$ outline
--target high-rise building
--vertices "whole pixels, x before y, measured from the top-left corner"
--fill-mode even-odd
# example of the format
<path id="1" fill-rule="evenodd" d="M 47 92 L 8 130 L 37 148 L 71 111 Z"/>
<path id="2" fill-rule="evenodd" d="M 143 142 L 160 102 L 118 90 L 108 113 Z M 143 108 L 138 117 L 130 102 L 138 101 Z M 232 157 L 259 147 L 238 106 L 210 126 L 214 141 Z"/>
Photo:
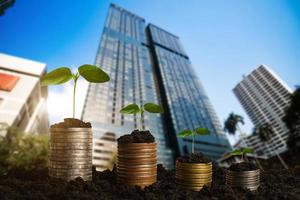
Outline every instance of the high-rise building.
<path id="1" fill-rule="evenodd" d="M 158 85 L 160 96 L 164 107 L 166 111 L 163 116 L 172 149 L 174 149 L 177 156 L 191 152 L 192 138 L 178 138 L 176 134 L 185 129 L 194 129 L 198 127 L 205 127 L 209 129 L 211 134 L 207 136 L 200 136 L 195 138 L 195 152 L 202 152 L 214 160 L 218 159 L 225 151 L 231 148 L 226 137 L 222 132 L 222 128 L 213 108 L 201 84 L 181 43 L 177 36 L 150 23 L 147 28 L 147 33 L 149 45 Z"/>
<path id="2" fill-rule="evenodd" d="M 118 6 L 112 4 L 109 9 L 96 58 L 95 63 L 106 71 L 111 76 L 111 81 L 104 84 L 90 84 L 88 90 L 82 116 L 83 120 L 92 122 L 96 139 L 100 137 L 107 132 L 112 132 L 119 136 L 130 133 L 132 129 L 138 127 L 138 121 L 137 116 L 124 115 L 119 112 L 122 107 L 131 103 L 136 103 L 142 105 L 147 102 L 153 102 L 163 105 L 165 114 L 143 114 L 143 128 L 150 130 L 158 143 L 158 161 L 168 167 L 173 167 L 174 156 L 189 152 L 191 145 L 191 139 L 177 139 L 176 135 L 180 131 L 187 128 L 195 128 L 199 126 L 204 126 L 210 129 L 212 133 L 210 136 L 199 137 L 196 141 L 196 150 L 201 151 L 216 160 L 230 145 L 222 133 L 220 124 L 207 97 L 192 68 L 189 59 L 179 41 L 178 37 L 153 25 L 146 26 L 144 19 Z"/>
<path id="3" fill-rule="evenodd" d="M 266 144 L 266 145 L 261 141 L 257 135 L 250 135 L 244 139 L 246 144 L 253 147 L 258 155 L 264 155 L 268 157 L 274 156 L 277 153 L 283 152 L 287 150 L 286 143 L 289 131 L 282 120 L 285 111 L 289 105 L 292 91 L 272 70 L 263 64 L 248 75 L 243 77 L 243 80 L 232 90 L 245 110 L 253 123 L 256 127 L 266 124 L 271 124 L 274 134 Z"/>
<path id="4" fill-rule="evenodd" d="M 0 122 L 9 126 L 16 128 L 21 132 L 45 134 L 48 132 L 48 115 L 46 106 L 47 92 L 47 87 L 40 88 L 40 78 L 46 73 L 46 66 L 45 64 L 25 59 L 0 53 Z"/>

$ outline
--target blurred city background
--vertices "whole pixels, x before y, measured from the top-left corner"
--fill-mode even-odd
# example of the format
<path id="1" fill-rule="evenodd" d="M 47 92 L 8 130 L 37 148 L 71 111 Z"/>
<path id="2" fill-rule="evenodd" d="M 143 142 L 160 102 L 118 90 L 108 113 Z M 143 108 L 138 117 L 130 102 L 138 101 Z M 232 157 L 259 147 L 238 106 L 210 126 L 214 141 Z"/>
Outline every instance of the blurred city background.
<path id="1" fill-rule="evenodd" d="M 220 165 L 226 167 L 241 158 L 228 154 L 233 148 L 250 147 L 255 151 L 250 157 L 259 164 L 271 159 L 280 166 L 285 168 L 296 160 L 300 145 L 299 81 L 300 33 L 300 1 L 218 1 L 214 4 L 210 1 L 158 1 L 90 1 L 86 2 L 58 1 L 45 2 L 0 0 L 0 173 L 12 167 L 24 167 L 31 168 L 47 166 L 48 130 L 49 126 L 71 116 L 72 82 L 60 86 L 40 87 L 40 79 L 45 73 L 62 66 L 73 68 L 87 63 L 99 66 L 111 76 L 111 82 L 103 84 L 89 84 L 80 79 L 78 84 L 76 117 L 92 123 L 94 136 L 93 147 L 93 164 L 100 170 L 113 167 L 116 156 L 116 139 L 122 135 L 130 133 L 138 124 L 136 117 L 123 115 L 118 112 L 125 105 L 131 103 L 143 104 L 147 102 L 161 103 L 165 113 L 154 115 L 143 114 L 143 128 L 151 131 L 158 143 L 158 161 L 168 168 L 173 168 L 175 158 L 189 152 L 193 140 L 186 138 L 178 138 L 177 135 L 181 130 L 202 127 L 208 128 L 212 134 L 196 139 L 195 150 L 203 153 Z"/>

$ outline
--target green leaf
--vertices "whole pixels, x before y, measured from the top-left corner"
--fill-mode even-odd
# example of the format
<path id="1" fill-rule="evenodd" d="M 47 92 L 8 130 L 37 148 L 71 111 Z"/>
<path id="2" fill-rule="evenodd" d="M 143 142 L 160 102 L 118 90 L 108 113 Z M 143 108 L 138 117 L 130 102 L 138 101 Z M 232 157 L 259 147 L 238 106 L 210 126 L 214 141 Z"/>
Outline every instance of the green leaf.
<path id="1" fill-rule="evenodd" d="M 161 113 L 163 112 L 163 108 L 159 105 L 152 103 L 146 103 L 145 105 L 144 103 L 144 108 L 147 112 L 152 113 Z"/>
<path id="2" fill-rule="evenodd" d="M 58 68 L 46 74 L 41 80 L 41 86 L 53 85 L 62 84 L 72 79 L 72 73 L 70 69 L 66 67 L 60 67 L 62 68 Z"/>
<path id="3" fill-rule="evenodd" d="M 99 67 L 92 65 L 85 64 L 87 65 L 83 65 L 78 68 L 79 74 L 83 77 L 89 82 L 96 83 L 103 83 L 109 81 L 110 79 L 109 75 L 102 70 Z"/>
<path id="4" fill-rule="evenodd" d="M 135 114 L 140 112 L 140 109 L 138 105 L 136 104 L 130 104 L 126 106 L 121 109 L 120 112 L 124 114 Z"/>
<path id="5" fill-rule="evenodd" d="M 185 138 L 184 137 L 190 136 L 194 133 L 192 131 L 187 129 L 188 130 L 184 130 L 178 134 L 178 138 L 179 137 Z"/>
<path id="6" fill-rule="evenodd" d="M 242 155 L 243 153 L 240 149 L 236 149 L 232 151 L 231 154 L 232 155 Z"/>
<path id="7" fill-rule="evenodd" d="M 210 133 L 209 129 L 200 127 L 198 128 L 196 128 L 195 131 L 197 135 L 209 135 Z"/>
<path id="8" fill-rule="evenodd" d="M 249 153 L 247 154 L 252 153 L 254 152 L 252 148 L 246 147 L 243 149 L 243 153 L 245 154 Z"/>

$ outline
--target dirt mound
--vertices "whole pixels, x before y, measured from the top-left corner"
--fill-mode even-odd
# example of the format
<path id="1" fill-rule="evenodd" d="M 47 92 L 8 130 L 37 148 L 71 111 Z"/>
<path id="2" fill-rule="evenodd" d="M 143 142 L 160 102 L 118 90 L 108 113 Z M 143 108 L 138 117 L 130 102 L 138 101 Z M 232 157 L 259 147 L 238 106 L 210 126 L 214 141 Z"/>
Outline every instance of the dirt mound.
<path id="1" fill-rule="evenodd" d="M 236 200 L 251 199 L 266 200 L 270 199 L 277 200 L 289 199 L 294 200 L 300 199 L 300 168 L 288 170 L 270 170 L 262 173 L 261 187 L 255 192 L 240 188 L 232 188 L 225 185 L 225 170 L 214 166 L 212 187 L 205 187 L 199 192 L 186 190 L 175 184 L 174 170 L 167 170 L 158 164 L 158 182 L 148 187 L 143 190 L 137 187 L 131 188 L 121 184 L 117 184 L 116 179 L 116 170 L 111 171 L 97 172 L 93 169 L 93 180 L 90 182 L 84 182 L 81 178 L 68 182 L 56 179 L 50 179 L 47 174 L 47 169 L 26 172 L 23 170 L 14 170 L 7 175 L 0 178 L 0 199 L 37 199 L 41 200 L 48 199 L 93 199 L 97 200 L 106 199 L 152 199 L 164 199 L 168 200 L 173 199 L 214 199 L 227 200 L 225 199 Z"/>
<path id="2" fill-rule="evenodd" d="M 250 171 L 258 169 L 255 164 L 248 162 L 241 162 L 239 163 L 235 163 L 231 165 L 228 169 L 232 171 Z"/>
<path id="3" fill-rule="evenodd" d="M 155 142 L 155 138 L 153 136 L 150 132 L 150 131 L 147 130 L 143 131 L 135 130 L 130 134 L 124 135 L 117 139 L 119 144 L 134 143 L 151 143 Z"/>
<path id="4" fill-rule="evenodd" d="M 203 155 L 205 154 L 199 153 L 192 153 L 194 154 L 189 154 L 182 156 L 176 159 L 180 162 L 187 163 L 208 163 L 212 161 L 208 158 Z"/>

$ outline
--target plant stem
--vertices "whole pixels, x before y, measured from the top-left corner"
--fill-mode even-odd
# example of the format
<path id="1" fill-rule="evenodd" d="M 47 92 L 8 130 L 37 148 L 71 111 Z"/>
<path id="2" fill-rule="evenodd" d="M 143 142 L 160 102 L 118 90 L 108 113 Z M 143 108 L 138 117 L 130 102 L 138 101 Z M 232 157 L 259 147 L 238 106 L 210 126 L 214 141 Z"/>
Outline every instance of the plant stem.
<path id="1" fill-rule="evenodd" d="M 192 154 L 194 154 L 194 143 L 195 137 L 194 133 L 192 133 Z"/>
<path id="2" fill-rule="evenodd" d="M 139 126 L 140 124 L 140 130 L 142 130 L 142 116 L 144 112 L 143 108 L 141 108 L 140 117 L 140 121 Z"/>
<path id="3" fill-rule="evenodd" d="M 75 102 L 76 104 L 75 100 L 76 92 L 76 87 L 78 78 L 78 74 L 77 73 L 74 77 L 74 83 L 73 98 L 73 118 L 75 118 Z"/>

